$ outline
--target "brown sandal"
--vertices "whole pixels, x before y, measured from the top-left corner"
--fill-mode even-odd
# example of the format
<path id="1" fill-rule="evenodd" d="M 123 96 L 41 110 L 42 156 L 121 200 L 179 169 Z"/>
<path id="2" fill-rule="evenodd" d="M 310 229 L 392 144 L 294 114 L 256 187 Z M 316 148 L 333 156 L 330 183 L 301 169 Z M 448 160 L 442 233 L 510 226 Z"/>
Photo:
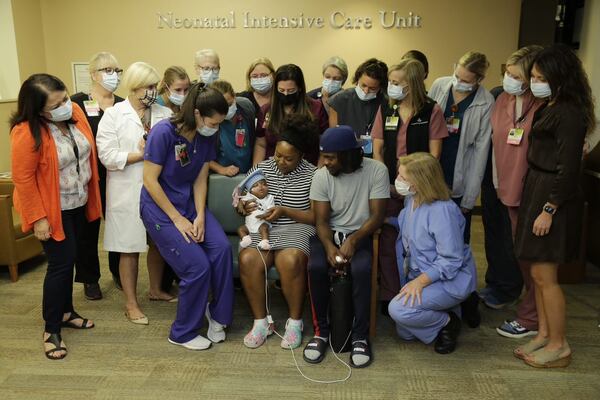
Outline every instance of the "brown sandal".
<path id="1" fill-rule="evenodd" d="M 534 339 L 520 346 L 513 350 L 513 355 L 517 358 L 523 360 L 529 355 L 535 351 L 542 348 L 546 346 L 549 340 L 548 337 L 541 342 L 537 341 Z"/>
<path id="2" fill-rule="evenodd" d="M 526 364 L 536 368 L 562 368 L 566 367 L 570 364 L 572 359 L 570 347 L 567 345 L 553 351 L 545 350 L 545 348 L 539 349 L 527 356 L 524 360 Z M 565 356 L 560 356 L 566 352 L 569 353 Z"/>

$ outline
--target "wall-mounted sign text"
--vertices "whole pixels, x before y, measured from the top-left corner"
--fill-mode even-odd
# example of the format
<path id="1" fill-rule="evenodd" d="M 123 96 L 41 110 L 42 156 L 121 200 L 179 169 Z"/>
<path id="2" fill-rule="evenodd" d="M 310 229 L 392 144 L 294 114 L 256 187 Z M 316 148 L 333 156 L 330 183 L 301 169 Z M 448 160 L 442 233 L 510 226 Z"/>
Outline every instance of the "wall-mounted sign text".
<path id="1" fill-rule="evenodd" d="M 326 27 L 351 30 L 362 29 L 370 29 L 377 25 L 385 29 L 409 29 L 421 27 L 421 17 L 413 12 L 401 14 L 396 11 L 389 11 L 379 10 L 377 17 L 350 15 L 342 11 L 334 11 L 328 17 L 318 16 L 306 16 L 302 13 L 294 16 L 273 16 L 255 15 L 248 11 L 242 12 L 240 19 L 233 10 L 223 16 L 197 17 L 186 17 L 174 15 L 172 12 L 158 13 L 158 29 L 234 29 L 238 28 L 251 29 L 321 29 Z"/>

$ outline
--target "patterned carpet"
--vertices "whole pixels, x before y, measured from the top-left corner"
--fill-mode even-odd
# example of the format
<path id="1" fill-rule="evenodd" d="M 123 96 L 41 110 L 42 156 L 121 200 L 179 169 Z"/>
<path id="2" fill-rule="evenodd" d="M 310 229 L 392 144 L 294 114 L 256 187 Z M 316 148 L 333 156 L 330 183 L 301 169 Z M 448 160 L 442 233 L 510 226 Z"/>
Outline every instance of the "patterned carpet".
<path id="1" fill-rule="evenodd" d="M 310 383 L 297 372 L 290 350 L 280 349 L 278 338 L 272 337 L 265 346 L 255 350 L 246 349 L 241 341 L 251 324 L 249 309 L 242 292 L 237 290 L 234 324 L 229 328 L 227 341 L 203 352 L 194 352 L 168 344 L 166 338 L 177 305 L 147 301 L 148 280 L 145 265 L 140 268 L 139 296 L 143 308 L 150 319 L 150 326 L 136 326 L 126 321 L 122 311 L 122 294 L 114 287 L 107 269 L 106 254 L 102 253 L 103 276 L 101 282 L 105 298 L 98 302 L 85 301 L 81 285 L 75 285 L 74 300 L 79 313 L 96 321 L 97 327 L 89 331 L 63 330 L 63 337 L 69 350 L 69 356 L 63 361 L 47 361 L 42 352 L 41 287 L 44 274 L 44 258 L 33 260 L 21 267 L 19 283 L 10 283 L 6 268 L 0 267 L 0 400 L 19 399 L 204 399 L 370 399 L 593 399 L 600 400 L 600 333 L 598 315 L 600 300 L 600 269 L 589 266 L 586 284 L 564 286 L 568 305 L 568 337 L 574 353 L 574 360 L 569 368 L 561 370 L 536 370 L 525 365 L 510 354 L 519 341 L 499 337 L 494 329 L 503 319 L 511 317 L 514 309 L 494 311 L 481 306 L 483 317 L 480 329 L 464 327 L 456 353 L 444 356 L 434 353 L 432 347 L 417 343 L 404 343 L 395 337 L 392 323 L 387 318 L 378 317 L 378 335 L 374 342 L 375 361 L 369 368 L 354 371 L 347 382 L 328 385 Z M 310 366 L 301 360 L 301 350 L 294 352 L 302 371 L 312 378 L 326 380 L 343 378 L 347 370 L 329 353 L 322 365 Z M 473 248 L 478 262 L 480 287 L 485 269 L 480 218 L 475 218 L 473 229 Z M 273 315 L 282 331 L 286 315 L 281 291 L 272 289 Z M 306 326 L 305 331 L 309 336 L 313 327 Z M 342 360 L 347 361 L 348 355 L 343 353 Z M 304 322 L 309 322 L 307 309 Z"/>

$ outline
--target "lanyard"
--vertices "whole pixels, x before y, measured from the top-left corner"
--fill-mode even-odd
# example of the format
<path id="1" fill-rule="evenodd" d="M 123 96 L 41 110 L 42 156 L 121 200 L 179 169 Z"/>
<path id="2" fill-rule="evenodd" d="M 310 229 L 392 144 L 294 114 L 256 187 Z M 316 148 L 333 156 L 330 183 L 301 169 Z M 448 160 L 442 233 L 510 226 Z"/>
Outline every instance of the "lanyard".
<path id="1" fill-rule="evenodd" d="M 515 102 L 515 108 L 513 118 L 513 127 L 515 128 L 526 119 L 527 115 L 532 108 L 535 102 L 535 100 L 531 100 L 528 105 L 528 106 L 522 114 L 517 120 L 516 115 L 516 99 Z"/>
<path id="2" fill-rule="evenodd" d="M 69 125 L 67 125 L 68 131 L 68 137 L 73 147 L 73 151 L 76 159 L 76 170 L 79 177 L 80 174 L 79 153 L 78 146 L 75 139 L 73 134 Z"/>

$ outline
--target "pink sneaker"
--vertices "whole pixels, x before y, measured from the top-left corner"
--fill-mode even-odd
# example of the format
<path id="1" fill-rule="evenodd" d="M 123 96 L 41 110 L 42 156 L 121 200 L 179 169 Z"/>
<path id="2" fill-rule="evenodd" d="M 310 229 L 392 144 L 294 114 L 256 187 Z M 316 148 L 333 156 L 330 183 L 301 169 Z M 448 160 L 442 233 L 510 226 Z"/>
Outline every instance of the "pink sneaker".
<path id="1" fill-rule="evenodd" d="M 286 323 L 286 329 L 283 338 L 281 342 L 281 347 L 285 349 L 294 349 L 300 346 L 302 341 L 302 336 L 303 324 L 301 320 L 298 324 L 297 322 L 293 322 L 289 318 Z"/>
<path id="2" fill-rule="evenodd" d="M 268 336 L 273 335 L 273 327 L 265 319 L 260 321 L 255 321 L 253 327 L 244 338 L 244 345 L 249 348 L 257 348 L 264 344 Z"/>

